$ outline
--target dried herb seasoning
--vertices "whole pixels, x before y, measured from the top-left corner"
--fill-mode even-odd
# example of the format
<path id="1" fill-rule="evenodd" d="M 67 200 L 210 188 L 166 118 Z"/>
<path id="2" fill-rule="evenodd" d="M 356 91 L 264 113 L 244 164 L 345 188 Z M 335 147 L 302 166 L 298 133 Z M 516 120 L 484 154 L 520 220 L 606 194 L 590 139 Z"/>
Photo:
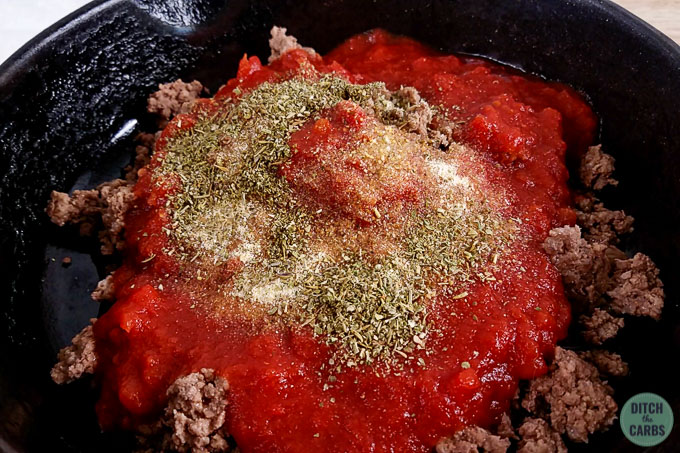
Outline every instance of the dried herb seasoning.
<path id="1" fill-rule="evenodd" d="M 350 248 L 335 255 L 313 245 L 332 217 L 310 210 L 308 204 L 301 203 L 277 169 L 292 155 L 288 139 L 306 122 L 346 99 L 355 102 L 384 123 L 382 139 L 372 141 L 371 157 L 383 156 L 370 162 L 372 166 L 393 165 L 399 153 L 389 147 L 416 140 L 429 164 L 436 150 L 398 128 L 403 126 L 403 108 L 381 83 L 354 85 L 336 76 L 328 75 L 318 78 L 297 78 L 277 83 L 265 83 L 222 106 L 218 114 L 202 115 L 193 127 L 170 137 L 157 179 L 179 177 L 180 190 L 169 197 L 168 207 L 173 221 L 167 232 L 171 245 L 167 251 L 182 259 L 217 265 L 236 258 L 243 266 L 230 282 L 229 295 L 241 304 L 263 306 L 265 315 L 310 330 L 334 348 L 329 364 L 339 372 L 343 367 L 384 363 L 389 367 L 426 366 L 426 362 L 416 351 L 426 350 L 430 328 L 427 319 L 427 307 L 440 291 L 448 291 L 453 301 L 465 298 L 464 284 L 474 280 L 494 278 L 486 265 L 493 265 L 517 230 L 513 221 L 503 218 L 463 177 L 456 175 L 454 165 L 440 160 L 426 172 L 435 189 L 424 205 L 414 207 L 390 239 L 394 244 L 386 253 Z M 372 212 L 378 224 L 391 222 L 390 212 L 383 213 L 374 207 Z"/>

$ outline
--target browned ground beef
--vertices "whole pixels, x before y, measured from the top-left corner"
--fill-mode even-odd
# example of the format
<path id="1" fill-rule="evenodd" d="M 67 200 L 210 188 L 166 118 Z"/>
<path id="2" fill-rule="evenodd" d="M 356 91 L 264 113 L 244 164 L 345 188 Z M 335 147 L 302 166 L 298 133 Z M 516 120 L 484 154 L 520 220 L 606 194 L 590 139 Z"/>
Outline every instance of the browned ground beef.
<path id="1" fill-rule="evenodd" d="M 134 199 L 131 182 L 119 179 L 104 183 L 91 190 L 75 190 L 71 196 L 65 193 L 53 191 L 46 210 L 52 222 L 60 226 L 67 224 L 79 225 L 81 235 L 90 235 L 94 226 L 101 222 L 104 226 L 99 232 L 102 254 L 109 255 L 122 248 L 123 240 L 124 215 L 133 203 Z"/>
<path id="2" fill-rule="evenodd" d="M 607 383 L 601 380 L 599 372 L 595 366 L 583 360 L 574 352 L 557 347 L 555 357 L 549 368 L 549 373 L 530 382 L 529 388 L 522 402 L 522 407 L 538 417 L 546 419 L 558 433 L 567 435 L 572 441 L 587 442 L 589 434 L 606 428 L 612 424 L 616 416 L 617 404 L 612 398 L 613 390 Z"/>
<path id="3" fill-rule="evenodd" d="M 165 435 L 164 448 L 180 452 L 225 452 L 230 450 L 227 440 L 228 435 L 223 428 L 226 417 L 228 383 L 225 379 L 216 375 L 213 369 L 201 369 L 201 371 L 177 379 L 167 391 L 168 403 L 161 423 L 169 432 Z"/>
<path id="4" fill-rule="evenodd" d="M 606 209 L 603 204 L 593 196 L 580 196 L 577 200 L 577 216 L 578 222 L 583 230 L 583 237 L 588 241 L 606 244 L 615 244 L 619 242 L 619 236 L 631 232 L 633 228 L 634 219 L 621 210 L 614 211 Z"/>
<path id="5" fill-rule="evenodd" d="M 621 377 L 627 375 L 629 370 L 627 365 L 619 354 L 604 350 L 589 350 L 580 353 L 580 356 L 596 366 L 601 374 L 616 377 Z"/>
<path id="6" fill-rule="evenodd" d="M 498 424 L 487 430 L 476 426 L 470 426 L 460 431 L 451 437 L 441 440 L 436 447 L 436 453 L 449 453 L 488 452 L 499 453 L 504 452 L 511 446 L 511 439 L 517 439 L 516 433 L 509 415 L 507 413 L 502 415 Z"/>
<path id="7" fill-rule="evenodd" d="M 124 244 L 123 233 L 125 222 L 124 216 L 134 201 L 133 185 L 126 181 L 118 179 L 109 183 L 105 183 L 98 186 L 102 203 L 101 214 L 101 218 L 104 228 L 99 235 L 101 246 L 102 254 L 107 255 L 113 254 L 114 251 L 121 250 Z"/>
<path id="8" fill-rule="evenodd" d="M 470 426 L 458 432 L 450 438 L 441 441 L 436 447 L 436 453 L 476 453 L 480 452 L 491 453 L 504 453 L 509 448 L 511 443 L 509 439 L 503 438 L 477 426 Z"/>
<path id="9" fill-rule="evenodd" d="M 159 85 L 159 90 L 150 96 L 147 103 L 147 112 L 158 114 L 166 122 L 176 115 L 183 113 L 188 113 L 193 104 L 203 91 L 203 85 L 197 81 L 186 83 L 179 79 L 173 82 Z"/>
<path id="10" fill-rule="evenodd" d="M 650 258 L 644 254 L 638 253 L 632 259 L 622 260 L 615 260 L 615 267 L 610 290 L 606 293 L 611 299 L 611 309 L 618 313 L 639 316 L 649 316 L 656 320 L 660 319 L 664 301 L 663 284 L 658 277 L 659 271 Z"/>
<path id="11" fill-rule="evenodd" d="M 615 317 L 606 311 L 598 308 L 596 308 L 591 315 L 583 315 L 578 319 L 583 328 L 582 335 L 587 342 L 597 345 L 601 345 L 605 341 L 614 337 L 624 325 L 624 319 L 620 317 Z"/>
<path id="12" fill-rule="evenodd" d="M 152 152 L 156 137 L 156 134 L 142 133 L 137 136 L 138 144 L 135 149 L 135 157 L 133 163 L 125 168 L 125 178 L 127 181 L 134 182 L 138 179 L 138 171 L 150 162 Z"/>
<path id="13" fill-rule="evenodd" d="M 597 242 L 589 242 L 580 237 L 580 227 L 566 227 L 552 229 L 544 244 L 544 249 L 562 275 L 567 294 L 575 304 L 576 311 L 589 313 L 596 306 L 604 306 L 615 313 L 639 316 L 648 316 L 659 320 L 664 301 L 663 285 L 658 276 L 659 271 L 649 257 L 640 253 L 629 259 L 619 249 Z M 613 328 L 620 323 L 599 311 L 596 317 L 583 318 L 583 323 L 591 327 L 608 327 L 606 331 L 615 332 Z M 601 337 L 606 340 L 606 334 Z"/>
<path id="14" fill-rule="evenodd" d="M 113 278 L 112 273 L 105 278 L 99 282 L 98 282 L 97 286 L 91 295 L 92 299 L 99 302 L 104 301 L 112 301 L 114 298 L 114 291 Z"/>
<path id="15" fill-rule="evenodd" d="M 615 160 L 611 155 L 604 153 L 601 149 L 600 145 L 590 147 L 582 159 L 579 171 L 579 175 L 582 182 L 588 189 L 596 190 L 600 190 L 608 185 L 617 185 L 619 182 L 612 178 L 612 174 L 614 170 L 614 164 Z"/>
<path id="16" fill-rule="evenodd" d="M 310 53 L 315 53 L 314 49 L 307 47 L 302 47 L 294 36 L 286 35 L 287 28 L 283 27 L 274 26 L 271 31 L 271 36 L 269 43 L 271 53 L 268 59 L 270 63 L 277 59 L 287 51 L 293 49 L 302 49 Z"/>
<path id="17" fill-rule="evenodd" d="M 506 412 L 502 417 L 500 422 L 496 430 L 496 434 L 502 438 L 517 439 L 517 436 L 510 417 Z M 519 397 L 519 393 L 517 396 Z"/>
<path id="18" fill-rule="evenodd" d="M 369 101 L 368 109 L 386 124 L 394 124 L 408 132 L 417 134 L 427 140 L 435 147 L 446 147 L 453 144 L 454 124 L 442 115 L 436 113 L 436 109 L 432 108 L 426 100 L 422 98 L 416 89 L 412 87 L 402 87 L 392 92 L 384 88 L 381 94 L 390 101 L 375 103 Z"/>
<path id="19" fill-rule="evenodd" d="M 581 237 L 581 229 L 577 226 L 566 226 L 551 230 L 544 244 L 544 249 L 557 269 L 562 275 L 563 281 L 568 298 L 574 303 L 578 311 L 584 311 L 589 307 L 598 303 L 600 298 L 609 286 L 610 261 L 606 258 L 606 246 L 598 243 L 589 243 Z"/>
<path id="20" fill-rule="evenodd" d="M 545 420 L 537 418 L 527 418 L 518 429 L 520 439 L 518 446 L 517 453 L 566 453 L 567 449 L 562 439 L 560 434 L 553 430 Z"/>
<path id="21" fill-rule="evenodd" d="M 434 114 L 431 108 L 427 102 L 423 100 L 416 89 L 412 87 L 402 87 L 393 94 L 394 98 L 401 107 L 401 118 L 394 118 L 398 123 L 402 124 L 407 131 L 427 137 L 429 132 L 428 128 L 433 118 Z"/>
<path id="22" fill-rule="evenodd" d="M 80 235 L 91 235 L 96 222 L 96 217 L 101 213 L 101 203 L 98 191 L 95 189 L 92 190 L 75 190 L 71 196 L 62 192 L 53 191 L 47 206 L 46 211 L 52 222 L 60 226 L 67 224 L 77 224 L 80 228 Z"/>
<path id="23" fill-rule="evenodd" d="M 60 384 L 70 383 L 85 374 L 93 374 L 96 363 L 95 345 L 92 328 L 92 325 L 97 319 L 91 319 L 91 324 L 87 326 L 73 338 L 71 345 L 62 349 L 58 355 L 58 363 L 51 369 L 51 377 L 55 383 Z"/>

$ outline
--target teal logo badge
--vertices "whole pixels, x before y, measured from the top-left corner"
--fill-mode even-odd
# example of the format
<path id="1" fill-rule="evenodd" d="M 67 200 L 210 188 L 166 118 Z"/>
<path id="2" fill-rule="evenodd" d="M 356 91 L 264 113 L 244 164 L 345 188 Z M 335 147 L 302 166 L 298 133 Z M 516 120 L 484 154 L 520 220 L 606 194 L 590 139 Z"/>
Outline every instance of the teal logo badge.
<path id="1" fill-rule="evenodd" d="M 664 441 L 669 435 L 673 426 L 674 416 L 670 405 L 665 399 L 653 393 L 640 393 L 630 398 L 624 405 L 621 411 L 620 418 L 620 426 L 626 438 L 636 445 L 644 447 L 649 447 L 657 445 Z"/>

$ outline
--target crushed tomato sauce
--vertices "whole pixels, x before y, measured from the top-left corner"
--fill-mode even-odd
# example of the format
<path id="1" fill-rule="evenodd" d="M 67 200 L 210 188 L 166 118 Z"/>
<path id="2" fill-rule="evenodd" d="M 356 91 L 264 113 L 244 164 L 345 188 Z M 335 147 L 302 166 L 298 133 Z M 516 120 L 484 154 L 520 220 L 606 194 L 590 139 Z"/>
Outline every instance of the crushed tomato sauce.
<path id="1" fill-rule="evenodd" d="M 135 190 L 139 202 L 126 219 L 126 247 L 123 265 L 113 274 L 117 303 L 94 324 L 98 362 L 96 375 L 103 391 L 96 410 L 102 427 L 132 429 L 157 419 L 165 404 L 165 391 L 175 378 L 210 367 L 228 379 L 230 385 L 226 427 L 242 451 L 385 451 L 426 452 L 443 438 L 468 425 L 490 426 L 506 411 L 521 379 L 531 379 L 546 372 L 545 357 L 552 355 L 556 342 L 565 337 L 571 314 L 559 275 L 540 247 L 550 228 L 575 223 L 568 190 L 565 152 L 579 153 L 592 141 L 596 118 L 581 97 L 570 88 L 521 75 L 485 60 L 441 54 L 407 38 L 394 37 L 380 30 L 355 36 L 323 58 L 298 50 L 289 51 L 269 66 L 262 66 L 256 56 L 242 59 L 237 75 L 211 99 L 201 100 L 190 114 L 177 116 L 163 131 L 150 166 L 141 171 Z M 436 328 L 427 338 L 427 349 L 413 352 L 424 365 L 412 362 L 399 372 L 381 371 L 379 364 L 348 367 L 337 373 L 327 365 L 333 349 L 308 326 L 279 324 L 225 309 L 217 317 L 207 301 L 220 298 L 217 290 L 238 274 L 243 265 L 234 259 L 211 267 L 210 279 L 195 278 L 200 259 L 195 264 L 168 253 L 169 239 L 165 232 L 171 217 L 168 199 L 183 183 L 176 177 L 157 183 L 154 179 L 172 136 L 195 126 L 201 113 L 218 111 L 224 101 L 238 102 L 238 95 L 261 85 L 311 73 L 332 73 L 358 84 L 382 80 L 390 90 L 413 85 L 429 104 L 443 109 L 458 125 L 455 138 L 478 153 L 463 166 L 470 177 L 483 174 L 481 189 L 503 194 L 497 206 L 506 216 L 521 220 L 518 235 L 493 268 L 493 278 L 468 282 L 463 298 L 445 292 L 437 293 L 428 304 L 428 323 Z M 363 161 L 341 151 L 349 142 L 358 147 L 365 125 L 360 108 L 338 108 L 307 122 L 290 139 L 293 156 L 280 167 L 280 176 L 315 209 L 322 205 L 326 218 L 363 228 L 379 228 L 388 212 L 398 219 L 400 210 L 420 205 L 427 184 L 397 172 L 379 184 L 364 176 L 372 171 Z M 404 154 L 412 166 L 420 165 L 418 155 Z M 371 216 L 374 206 L 384 214 L 378 219 Z M 327 149 L 321 158 L 309 149 Z"/>

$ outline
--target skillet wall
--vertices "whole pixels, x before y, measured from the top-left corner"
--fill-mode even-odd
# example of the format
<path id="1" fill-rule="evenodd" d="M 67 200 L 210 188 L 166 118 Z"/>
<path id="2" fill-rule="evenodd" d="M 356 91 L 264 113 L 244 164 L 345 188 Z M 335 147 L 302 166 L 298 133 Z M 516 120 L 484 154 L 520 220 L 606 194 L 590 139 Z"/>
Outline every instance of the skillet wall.
<path id="1" fill-rule="evenodd" d="M 47 377 L 60 341 L 49 333 L 51 318 L 41 300 L 41 276 L 45 270 L 44 250 L 47 243 L 61 240 L 43 212 L 50 189 L 68 190 L 86 169 L 104 167 L 131 148 L 133 131 L 117 134 L 129 120 L 143 118 L 145 97 L 160 82 L 197 78 L 213 89 L 232 74 L 243 52 L 266 57 L 268 29 L 274 24 L 285 26 L 304 43 L 324 53 L 348 36 L 377 26 L 414 37 L 443 50 L 484 55 L 569 84 L 587 93 L 602 120 L 601 140 L 616 159 L 620 187 L 604 196 L 610 207 L 623 208 L 636 218 L 636 231 L 625 247 L 646 252 L 658 263 L 667 286 L 667 306 L 662 323 L 632 320 L 614 346 L 631 362 L 632 375 L 616 392 L 620 404 L 633 393 L 649 390 L 664 395 L 678 410 L 680 395 L 674 386 L 679 377 L 672 358 L 679 355 L 678 276 L 680 165 L 675 149 L 680 140 L 680 122 L 675 111 L 680 100 L 680 49 L 668 39 L 607 1 L 485 0 L 432 1 L 334 0 L 314 1 L 117 0 L 94 3 L 61 22 L 24 47 L 0 68 L 0 351 L 0 451 L 119 451 L 127 445 L 125 437 L 100 434 L 93 414 L 94 393 L 86 382 L 58 389 Z M 589 444 L 593 451 L 635 451 L 615 427 Z M 679 434 L 677 429 L 657 451 L 669 451 Z"/>

